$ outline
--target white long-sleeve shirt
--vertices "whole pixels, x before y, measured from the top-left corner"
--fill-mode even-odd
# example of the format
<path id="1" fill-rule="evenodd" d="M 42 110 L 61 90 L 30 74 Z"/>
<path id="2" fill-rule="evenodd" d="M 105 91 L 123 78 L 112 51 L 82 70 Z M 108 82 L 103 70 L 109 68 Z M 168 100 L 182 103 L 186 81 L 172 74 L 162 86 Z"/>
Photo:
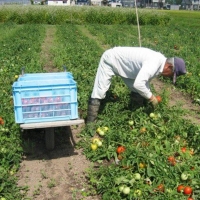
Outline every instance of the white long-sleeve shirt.
<path id="1" fill-rule="evenodd" d="M 110 85 L 110 81 L 105 80 L 110 80 L 111 76 L 116 75 L 120 76 L 125 79 L 132 81 L 133 85 L 132 84 L 133 90 L 137 92 L 145 98 L 148 99 L 152 96 L 152 94 L 149 88 L 149 82 L 155 77 L 161 74 L 163 70 L 166 60 L 165 56 L 159 52 L 154 51 L 150 49 L 141 47 L 115 47 L 104 52 L 101 59 L 97 73 L 94 87 L 93 89 L 92 98 L 100 98 L 100 99 L 105 97 L 105 93 L 108 89 Z M 103 88 L 104 91 L 102 92 L 99 91 Z"/>

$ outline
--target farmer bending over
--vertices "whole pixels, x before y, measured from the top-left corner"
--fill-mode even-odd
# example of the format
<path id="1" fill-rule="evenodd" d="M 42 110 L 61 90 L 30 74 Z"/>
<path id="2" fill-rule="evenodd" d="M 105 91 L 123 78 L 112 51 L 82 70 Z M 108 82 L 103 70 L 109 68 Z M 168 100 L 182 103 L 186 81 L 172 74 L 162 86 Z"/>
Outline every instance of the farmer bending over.
<path id="1" fill-rule="evenodd" d="M 183 59 L 177 57 L 167 58 L 159 52 L 154 51 L 150 49 L 141 47 L 115 47 L 105 51 L 101 57 L 96 76 L 92 93 L 88 104 L 87 123 L 94 122 L 97 116 L 100 105 L 100 100 L 105 98 L 106 93 L 110 86 L 112 76 L 116 75 L 121 77 L 125 84 L 127 85 L 131 92 L 131 101 L 135 104 L 140 106 L 144 106 L 144 100 L 147 99 L 155 107 L 158 103 L 157 99 L 152 93 L 150 89 L 150 81 L 154 78 L 159 75 L 166 77 L 173 77 L 173 82 L 175 85 L 176 77 L 182 75 L 186 73 L 185 63 Z"/>

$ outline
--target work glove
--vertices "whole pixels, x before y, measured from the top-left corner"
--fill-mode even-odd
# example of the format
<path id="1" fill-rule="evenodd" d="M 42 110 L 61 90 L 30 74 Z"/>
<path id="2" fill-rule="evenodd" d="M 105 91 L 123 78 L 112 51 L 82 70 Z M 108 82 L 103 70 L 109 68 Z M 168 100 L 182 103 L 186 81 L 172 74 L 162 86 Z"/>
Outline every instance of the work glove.
<path id="1" fill-rule="evenodd" d="M 154 107 L 156 107 L 158 105 L 158 101 L 156 97 L 153 95 L 149 101 L 153 106 Z"/>

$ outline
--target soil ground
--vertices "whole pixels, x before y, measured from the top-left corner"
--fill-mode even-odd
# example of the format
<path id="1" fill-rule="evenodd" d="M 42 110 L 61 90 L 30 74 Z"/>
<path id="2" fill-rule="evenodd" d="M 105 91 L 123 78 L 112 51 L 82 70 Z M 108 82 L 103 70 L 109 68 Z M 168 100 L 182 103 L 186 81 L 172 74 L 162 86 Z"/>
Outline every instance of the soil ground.
<path id="1" fill-rule="evenodd" d="M 102 198 L 97 195 L 91 195 L 92 191 L 88 184 L 86 176 L 86 170 L 90 167 L 91 163 L 86 158 L 83 154 L 81 149 L 76 149 L 76 144 L 80 138 L 78 136 L 82 128 L 84 128 L 84 124 L 81 125 L 61 128 L 55 128 L 55 148 L 51 151 L 46 150 L 45 146 L 44 133 L 43 129 L 36 129 L 27 131 L 23 133 L 24 149 L 25 154 L 21 163 L 21 167 L 17 174 L 19 180 L 18 183 L 19 186 L 27 186 L 26 199 L 35 200 L 99 200 Z M 163 88 L 167 88 L 169 92 L 169 104 L 172 106 L 178 104 L 186 111 L 187 115 L 186 117 L 194 123 L 200 124 L 199 106 L 195 106 L 189 96 L 183 94 L 171 85 L 166 84 L 157 79 L 152 82 L 155 89 L 159 94 Z M 43 66 L 46 71 L 55 71 L 48 53 L 50 51 L 51 45 L 55 31 L 54 27 L 49 26 L 47 29 L 47 35 L 42 46 L 43 55 L 42 59 L 47 63 Z M 87 36 L 92 38 L 86 30 L 82 30 Z"/>

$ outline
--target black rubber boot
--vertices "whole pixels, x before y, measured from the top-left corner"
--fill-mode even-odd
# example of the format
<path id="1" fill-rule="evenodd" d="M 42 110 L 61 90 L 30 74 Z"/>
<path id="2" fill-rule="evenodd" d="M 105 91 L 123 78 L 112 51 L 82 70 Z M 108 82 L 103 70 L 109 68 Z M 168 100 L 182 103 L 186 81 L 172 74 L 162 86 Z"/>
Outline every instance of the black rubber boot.
<path id="1" fill-rule="evenodd" d="M 137 109 L 141 107 L 145 106 L 146 102 L 146 99 L 139 94 L 140 93 L 131 92 L 131 107 L 135 109 Z"/>
<path id="2" fill-rule="evenodd" d="M 95 122 L 95 121 L 97 117 L 100 105 L 100 101 L 101 100 L 97 99 L 90 98 L 88 104 L 87 118 L 86 123 Z"/>

